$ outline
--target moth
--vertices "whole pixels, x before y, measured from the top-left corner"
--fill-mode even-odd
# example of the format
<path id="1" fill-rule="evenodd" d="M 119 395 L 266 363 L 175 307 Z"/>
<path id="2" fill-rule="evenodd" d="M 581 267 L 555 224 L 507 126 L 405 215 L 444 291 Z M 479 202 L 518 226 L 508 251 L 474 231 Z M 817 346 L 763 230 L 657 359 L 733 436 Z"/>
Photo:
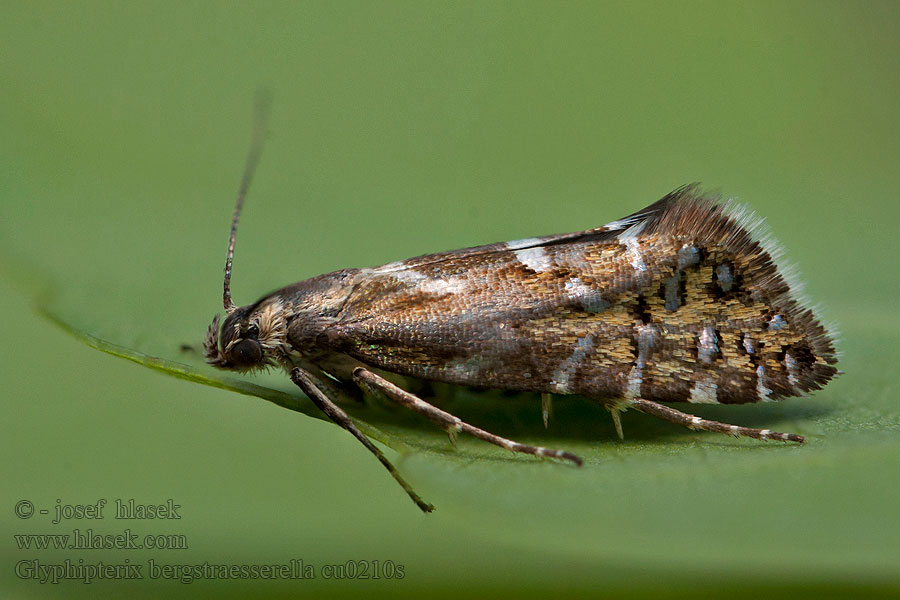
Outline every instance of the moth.
<path id="1" fill-rule="evenodd" d="M 552 396 L 576 394 L 600 401 L 611 413 L 619 438 L 623 437 L 619 413 L 630 408 L 689 428 L 766 440 L 804 442 L 803 436 L 710 421 L 672 408 L 667 403 L 736 404 L 772 401 L 817 390 L 837 375 L 837 355 L 831 336 L 810 308 L 803 305 L 775 263 L 775 246 L 758 235 L 760 222 L 745 208 L 702 195 L 696 185 L 679 188 L 650 206 L 602 226 L 578 232 L 517 240 L 416 257 L 371 268 L 344 269 L 291 284 L 240 308 L 231 301 L 230 282 L 238 218 L 261 143 L 258 137 L 250 154 L 233 216 L 224 277 L 224 322 L 216 315 L 204 342 L 206 360 L 217 368 L 243 372 L 281 366 L 296 384 L 330 419 L 351 433 L 377 457 L 420 509 L 429 513 L 434 507 L 421 499 L 375 445 L 356 426 L 337 402 L 349 385 L 376 391 L 438 424 L 454 438 L 461 431 L 515 452 L 582 463 L 579 457 L 569 452 L 515 442 L 471 425 L 387 380 L 386 373 L 451 384 L 541 393 L 545 425 Z"/>

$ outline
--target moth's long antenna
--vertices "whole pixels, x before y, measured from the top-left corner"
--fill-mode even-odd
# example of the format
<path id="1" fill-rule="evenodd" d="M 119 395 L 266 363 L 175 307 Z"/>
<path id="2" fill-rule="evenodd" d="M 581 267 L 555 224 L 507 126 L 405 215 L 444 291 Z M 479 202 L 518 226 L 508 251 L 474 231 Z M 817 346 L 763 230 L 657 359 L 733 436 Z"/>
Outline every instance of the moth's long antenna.
<path id="1" fill-rule="evenodd" d="M 234 209 L 231 225 L 230 237 L 226 259 L 224 280 L 223 301 L 225 310 L 230 313 L 236 307 L 231 297 L 230 283 L 237 226 L 242 206 L 263 148 L 267 123 L 271 105 L 271 95 L 268 91 L 260 90 L 256 96 L 253 135 Z"/>

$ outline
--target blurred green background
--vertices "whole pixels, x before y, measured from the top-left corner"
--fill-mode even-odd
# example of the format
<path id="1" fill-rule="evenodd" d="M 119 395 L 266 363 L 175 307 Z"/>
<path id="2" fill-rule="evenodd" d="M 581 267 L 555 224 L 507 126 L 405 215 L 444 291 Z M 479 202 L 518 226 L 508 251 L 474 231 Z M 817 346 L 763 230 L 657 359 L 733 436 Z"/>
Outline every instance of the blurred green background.
<path id="1" fill-rule="evenodd" d="M 900 216 L 900 6 L 897 2 L 463 3 L 416 2 L 226 3 L 6 3 L 0 26 L 0 304 L 4 318 L 0 587 L 5 597 L 189 594 L 297 596 L 306 593 L 354 596 L 363 590 L 395 597 L 458 597 L 469 592 L 544 598 L 554 588 L 651 597 L 686 597 L 721 591 L 733 597 L 891 595 L 900 589 L 900 417 L 896 371 L 900 337 L 897 223 Z M 746 202 L 764 217 L 806 279 L 808 294 L 841 329 L 842 377 L 812 397 L 763 406 L 699 407 L 696 415 L 805 434 L 810 443 L 800 448 L 693 433 L 635 413 L 624 415 L 626 442 L 618 443 L 606 412 L 584 399 L 557 399 L 555 422 L 544 432 L 537 397 L 460 392 L 449 405 L 459 415 L 500 434 L 575 451 L 587 458 L 582 470 L 513 455 L 462 437 L 455 451 L 431 424 L 376 403 L 353 412 L 405 453 L 388 452 L 436 512 L 423 516 L 362 446 L 335 425 L 250 397 L 176 379 L 90 349 L 31 309 L 41 307 L 72 329 L 130 352 L 181 363 L 196 377 L 221 377 L 178 346 L 198 342 L 221 303 L 221 274 L 230 212 L 250 136 L 253 95 L 262 86 L 275 95 L 269 135 L 238 238 L 233 289 L 238 304 L 302 278 L 344 267 L 374 265 L 428 252 L 597 226 L 640 208 L 692 180 Z M 106 581 L 50 585 L 16 578 L 14 564 L 30 561 L 274 564 L 300 558 L 320 576 L 303 581 Z M 102 499 L 180 503 L 181 521 L 71 521 L 53 525 L 48 516 L 17 519 L 12 506 L 25 498 L 41 509 Z M 185 550 L 19 550 L 13 534 L 66 533 L 77 527 L 101 533 L 184 534 Z M 326 581 L 323 565 L 375 560 L 403 565 L 403 579 Z M 293 393 L 285 376 L 268 376 L 256 382 Z"/>

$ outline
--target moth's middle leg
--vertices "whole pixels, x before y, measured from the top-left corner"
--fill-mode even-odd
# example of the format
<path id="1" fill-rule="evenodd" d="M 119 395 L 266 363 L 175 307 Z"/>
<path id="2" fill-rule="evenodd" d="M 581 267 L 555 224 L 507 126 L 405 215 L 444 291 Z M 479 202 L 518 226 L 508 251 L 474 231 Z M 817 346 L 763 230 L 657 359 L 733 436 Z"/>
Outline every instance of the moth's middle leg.
<path id="1" fill-rule="evenodd" d="M 457 417 L 430 404 L 397 386 L 379 375 L 362 367 L 357 367 L 352 374 L 354 379 L 359 383 L 363 383 L 382 392 L 391 399 L 412 410 L 425 416 L 438 425 L 451 433 L 451 439 L 454 432 L 464 432 L 473 436 L 514 452 L 567 460 L 581 467 L 582 459 L 576 455 L 569 452 L 522 444 L 491 433 L 466 423 Z"/>

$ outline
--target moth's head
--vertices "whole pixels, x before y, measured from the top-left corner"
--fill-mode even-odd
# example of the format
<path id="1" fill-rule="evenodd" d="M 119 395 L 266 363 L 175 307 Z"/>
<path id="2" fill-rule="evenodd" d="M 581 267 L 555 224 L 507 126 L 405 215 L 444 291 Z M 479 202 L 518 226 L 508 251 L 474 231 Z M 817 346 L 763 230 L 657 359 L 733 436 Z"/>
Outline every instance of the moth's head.
<path id="1" fill-rule="evenodd" d="M 282 357 L 281 348 L 286 336 L 286 329 L 281 302 L 276 300 L 235 308 L 229 312 L 220 327 L 220 316 L 216 315 L 208 330 L 204 345 L 207 362 L 217 368 L 245 372 L 277 365 Z"/>

